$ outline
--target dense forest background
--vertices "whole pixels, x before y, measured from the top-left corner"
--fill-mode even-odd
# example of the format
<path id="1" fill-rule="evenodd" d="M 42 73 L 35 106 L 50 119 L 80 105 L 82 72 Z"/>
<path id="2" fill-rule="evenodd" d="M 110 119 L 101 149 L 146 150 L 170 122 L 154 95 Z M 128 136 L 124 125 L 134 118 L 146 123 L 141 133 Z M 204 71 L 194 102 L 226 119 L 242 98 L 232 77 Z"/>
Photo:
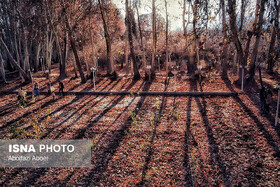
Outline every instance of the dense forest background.
<path id="1" fill-rule="evenodd" d="M 200 0 L 171 2 L 167 0 L 163 1 L 151 1 L 150 6 L 146 6 L 147 2 L 139 0 L 118 2 L 124 4 L 125 9 L 118 8 L 114 3 L 108 0 L 74 0 L 66 1 L 42 0 L 38 1 L 28 0 L 23 1 L 13 0 L 3 0 L 0 4 L 0 38 L 1 45 L 0 49 L 1 75 L 3 81 L 10 77 L 20 76 L 27 81 L 31 81 L 33 73 L 40 71 L 50 75 L 52 71 L 52 64 L 59 64 L 60 78 L 64 78 L 68 75 L 67 67 L 72 66 L 75 77 L 79 76 L 84 83 L 90 75 L 91 67 L 102 67 L 112 79 L 117 77 L 119 69 L 126 68 L 126 73 L 132 73 L 135 80 L 140 78 L 139 69 L 147 73 L 147 65 L 151 65 L 151 72 L 153 76 L 158 66 L 168 72 L 172 61 L 190 75 L 194 75 L 199 66 L 205 67 L 213 64 L 225 79 L 228 75 L 228 71 L 238 75 L 241 80 L 241 69 L 245 68 L 245 77 L 247 82 L 255 78 L 256 67 L 260 67 L 270 73 L 279 71 L 279 52 L 280 48 L 279 17 L 279 0 L 239 0 L 202 1 Z M 170 16 L 168 11 L 169 5 L 177 2 L 179 6 L 177 21 L 181 20 L 183 27 L 179 29 L 171 28 L 169 22 L 175 20 L 174 15 Z M 151 13 L 142 14 L 139 10 L 146 10 Z"/>

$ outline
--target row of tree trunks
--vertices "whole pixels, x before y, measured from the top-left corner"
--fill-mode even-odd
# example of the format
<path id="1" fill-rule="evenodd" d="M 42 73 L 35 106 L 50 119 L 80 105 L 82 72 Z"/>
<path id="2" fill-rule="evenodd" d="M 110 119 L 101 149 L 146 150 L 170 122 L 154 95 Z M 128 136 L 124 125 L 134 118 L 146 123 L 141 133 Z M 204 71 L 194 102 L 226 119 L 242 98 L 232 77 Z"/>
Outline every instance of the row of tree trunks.
<path id="1" fill-rule="evenodd" d="M 26 82 L 30 82 L 31 80 L 31 79 L 28 74 L 24 71 L 14 59 L 11 54 L 7 46 L 1 37 L 0 38 L 0 43 L 1 43 L 3 47 L 6 52 L 7 56 L 10 60 L 10 61 L 15 68 L 19 71 L 21 75 L 24 79 Z"/>

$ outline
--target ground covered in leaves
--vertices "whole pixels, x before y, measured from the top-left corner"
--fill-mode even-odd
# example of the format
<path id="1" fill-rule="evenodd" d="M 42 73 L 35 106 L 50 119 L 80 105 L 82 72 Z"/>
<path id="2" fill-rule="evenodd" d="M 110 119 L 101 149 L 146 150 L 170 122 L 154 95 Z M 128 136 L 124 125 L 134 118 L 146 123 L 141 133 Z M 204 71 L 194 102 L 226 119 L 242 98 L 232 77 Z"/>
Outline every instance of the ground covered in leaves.
<path id="1" fill-rule="evenodd" d="M 279 186 L 280 170 L 280 158 L 279 154 L 280 138 L 279 128 L 274 127 L 275 103 L 270 115 L 262 115 L 259 109 L 258 83 L 251 87 L 246 92 L 235 97 L 201 97 L 127 96 L 96 96 L 84 95 L 80 96 L 68 95 L 64 97 L 58 96 L 54 99 L 42 95 L 34 101 L 29 95 L 27 106 L 19 108 L 16 95 L 1 95 L 0 100 L 0 139 L 30 138 L 39 139 L 92 139 L 92 166 L 88 168 L 58 168 L 16 169 L 6 168 L 0 170 L 0 186 L 13 186 L 40 185 L 45 186 L 64 185 L 100 185 L 107 186 L 124 185 L 197 186 Z M 170 78 L 166 86 L 163 75 L 150 83 L 140 80 L 135 82 L 129 78 L 123 77 L 115 81 L 111 81 L 106 78 L 97 79 L 97 90 L 104 91 L 241 91 L 232 85 L 230 81 L 224 81 L 217 76 L 213 76 L 207 79 L 200 85 L 197 81 L 182 77 L 175 81 L 174 77 Z M 78 79 L 72 80 L 68 78 L 64 80 L 66 90 L 93 90 L 93 83 L 80 84 Z M 30 90 L 31 85 L 22 85 L 19 80 L 12 84 L 4 85 L 0 90 L 17 90 L 22 86 L 26 90 Z M 44 78 L 36 78 L 36 80 L 44 91 L 47 82 Z M 56 79 L 52 79 L 54 86 L 58 86 Z M 276 94 L 274 93 L 274 104 L 276 99 Z"/>

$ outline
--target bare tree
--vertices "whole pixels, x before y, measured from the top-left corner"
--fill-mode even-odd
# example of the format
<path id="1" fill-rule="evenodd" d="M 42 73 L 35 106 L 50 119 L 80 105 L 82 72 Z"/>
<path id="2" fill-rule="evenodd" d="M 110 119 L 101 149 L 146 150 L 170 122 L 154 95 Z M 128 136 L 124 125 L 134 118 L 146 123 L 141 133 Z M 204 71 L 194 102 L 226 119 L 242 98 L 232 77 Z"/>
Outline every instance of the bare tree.
<path id="1" fill-rule="evenodd" d="M 223 39 L 223 44 L 222 61 L 222 75 L 221 75 L 223 79 L 227 79 L 228 77 L 227 72 L 228 64 L 227 59 L 228 43 L 229 43 L 228 40 L 227 28 L 226 21 L 226 15 L 225 4 L 224 0 L 220 0 L 221 7 L 222 11 L 222 18 L 223 34 L 224 38 Z"/>
<path id="2" fill-rule="evenodd" d="M 138 69 L 138 68 L 134 51 L 133 39 L 132 32 L 132 27 L 133 15 L 131 7 L 128 2 L 128 0 L 126 0 L 126 19 L 128 34 L 129 44 L 130 48 L 130 52 L 133 63 L 133 70 L 134 74 L 133 78 L 134 80 L 138 80 L 140 79 L 140 75 Z"/>
<path id="3" fill-rule="evenodd" d="M 262 32 L 262 26 L 264 22 L 263 17 L 265 9 L 265 2 L 266 4 L 267 0 L 261 0 L 260 7 L 260 9 L 257 15 L 256 14 L 256 18 L 258 14 L 258 21 L 256 29 L 254 32 L 256 39 L 252 54 L 251 59 L 249 73 L 250 77 L 248 78 L 251 80 L 253 80 L 255 75 L 255 64 L 257 57 L 258 53 L 258 49 L 260 41 L 260 37 Z"/>
<path id="4" fill-rule="evenodd" d="M 50 24 L 51 30 L 54 34 L 57 53 L 58 53 L 60 69 L 60 78 L 64 78 L 67 77 L 66 70 L 66 60 L 63 60 L 62 53 L 62 51 L 59 38 L 57 26 L 54 25 L 53 21 L 52 16 L 48 2 L 47 0 L 46 3 L 46 15 L 49 26 Z"/>
<path id="5" fill-rule="evenodd" d="M 156 25 L 156 11 L 155 0 L 152 0 L 152 42 L 153 40 L 152 45 L 152 61 L 151 63 L 152 68 L 151 70 L 153 75 L 155 72 L 155 56 L 156 50 L 157 40 Z"/>
<path id="6" fill-rule="evenodd" d="M 107 50 L 107 73 L 109 76 L 113 75 L 113 78 L 116 78 L 117 74 L 115 70 L 113 58 L 112 53 L 111 38 L 108 27 L 105 12 L 104 1 L 106 0 L 98 0 L 101 14 L 103 22 L 103 25 L 105 37 Z"/>
<path id="7" fill-rule="evenodd" d="M 64 2 L 62 4 L 63 8 L 63 11 L 65 22 L 66 27 L 68 31 L 68 35 L 70 42 L 70 44 L 72 48 L 74 55 L 76 64 L 78 68 L 79 73 L 81 78 L 81 82 L 83 83 L 87 82 L 86 81 L 82 68 L 78 54 L 76 47 L 76 46 L 73 36 L 72 30 L 73 26 L 71 29 L 70 25 Z"/>
<path id="8" fill-rule="evenodd" d="M 243 66 L 247 65 L 246 64 L 246 58 L 245 60 L 244 55 L 242 45 L 239 39 L 238 35 L 238 31 L 236 21 L 236 1 L 234 0 L 228 0 L 228 9 L 230 20 L 230 27 L 232 34 L 232 38 L 237 51 L 237 57 L 242 65 Z M 239 71 L 239 72 L 239 81 L 240 83 L 242 78 L 241 71 Z"/>
<path id="9" fill-rule="evenodd" d="M 167 0 L 165 0 L 165 5 L 166 21 L 166 29 L 165 27 L 166 33 L 165 37 L 166 49 L 165 48 L 166 56 L 165 60 L 166 72 L 166 80 L 167 82 L 168 74 L 168 69 L 169 65 L 168 63 L 169 49 L 168 51 L 169 44 L 168 39 L 169 41 L 169 31 L 168 26 L 169 28 L 168 12 L 168 7 Z"/>
<path id="10" fill-rule="evenodd" d="M 280 9 L 279 11 L 280 2 L 277 3 L 277 0 L 274 0 L 274 19 L 273 17 L 274 24 L 269 47 L 268 56 L 267 65 L 268 63 L 268 72 L 271 73 L 273 72 L 273 69 L 275 64 L 275 60 L 277 56 L 275 50 L 275 46 L 277 31 L 279 36 L 280 35 L 279 24 L 279 15 Z M 278 42 L 279 44 L 279 41 Z"/>
<path id="11" fill-rule="evenodd" d="M 147 66 L 146 57 L 146 49 L 144 45 L 143 38 L 142 28 L 141 25 L 139 12 L 138 5 L 140 4 L 139 2 L 141 1 L 137 0 L 139 1 L 136 1 L 135 5 L 137 14 L 138 22 L 138 26 L 140 38 L 141 49 L 143 57 L 143 60 L 144 64 L 143 64 L 145 72 L 146 72 L 146 64 Z"/>

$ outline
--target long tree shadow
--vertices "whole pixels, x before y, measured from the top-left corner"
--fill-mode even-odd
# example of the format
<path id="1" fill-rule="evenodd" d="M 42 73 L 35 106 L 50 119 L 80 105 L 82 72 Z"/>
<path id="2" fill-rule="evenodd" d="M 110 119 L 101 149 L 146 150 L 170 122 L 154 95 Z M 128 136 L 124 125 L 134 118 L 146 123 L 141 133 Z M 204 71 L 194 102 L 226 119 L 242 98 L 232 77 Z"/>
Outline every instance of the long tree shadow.
<path id="1" fill-rule="evenodd" d="M 279 157 L 280 157 L 280 151 L 278 146 L 275 142 L 272 136 L 269 132 L 259 120 L 258 118 L 248 106 L 246 106 L 239 96 L 235 96 L 234 98 L 237 103 L 244 109 L 247 114 L 254 122 L 257 126 L 260 131 L 261 131 L 267 142 L 271 147 L 274 151 L 275 153 L 272 155 Z M 233 90 L 233 88 L 229 81 L 225 80 L 224 80 L 227 86 L 230 90 Z"/>
<path id="2" fill-rule="evenodd" d="M 127 96 L 123 95 L 121 96 L 117 96 L 114 98 L 120 97 L 112 103 L 111 102 L 110 106 L 106 107 L 106 109 L 96 117 L 92 120 L 88 126 L 80 130 L 80 131 L 75 138 L 78 139 L 84 137 L 86 131 L 90 128 L 97 122 L 107 113 L 121 101 Z M 136 83 L 138 81 L 132 81 L 128 87 L 127 88 L 128 90 L 133 87 Z"/>
<path id="3" fill-rule="evenodd" d="M 3 116 L 9 114 L 13 112 L 15 112 L 16 107 L 20 107 L 18 100 L 14 100 L 16 101 L 11 101 L 13 102 L 12 104 L 10 103 L 7 104 L 2 107 L 1 108 L 0 112 L 0 116 Z M 45 96 L 44 98 L 41 94 L 39 97 L 40 98 L 34 98 L 34 99 L 33 101 L 32 95 L 27 95 L 26 100 L 27 98 L 27 102 L 25 107 L 23 108 L 26 108 L 34 105 L 39 102 L 41 102 L 47 98 Z M 17 94 L 13 94 L 12 96 L 17 97 Z"/>
<path id="4" fill-rule="evenodd" d="M 87 106 L 85 105 L 81 105 L 81 106 L 69 116 L 53 128 L 49 128 L 47 133 L 43 134 L 45 135 L 41 137 L 42 139 L 46 137 L 52 132 L 66 122 L 70 119 L 83 108 Z M 73 107 L 80 105 L 82 103 L 77 102 L 77 100 L 73 101 L 65 105 L 64 105 L 56 110 L 40 119 L 40 121 L 39 122 L 46 118 L 47 116 L 52 115 L 56 113 L 71 105 Z M 89 100 L 84 102 L 89 103 L 91 102 L 99 96 L 94 96 L 93 99 Z M 102 89 L 102 90 L 106 89 L 112 82 L 112 81 L 107 85 Z M 118 83 L 119 82 L 114 82 L 116 83 L 112 85 L 111 88 L 115 87 Z M 104 98 L 98 101 L 93 105 L 95 105 L 105 98 L 106 97 L 102 97 Z M 58 121 L 61 116 L 62 114 L 57 117 Z M 75 103 L 77 104 L 73 106 L 70 104 Z M 79 118 L 83 116 L 82 115 L 81 113 Z M 61 132 L 62 134 L 64 130 L 62 130 Z M 91 96 L 87 97 L 90 98 L 90 97 Z M 75 97 L 78 98 L 80 97 Z M 82 97 L 84 97 L 83 95 Z"/>
<path id="5" fill-rule="evenodd" d="M 32 169 L 32 172 L 29 172 L 35 174 L 36 172 L 36 177 L 32 176 L 26 180 L 23 184 L 27 185 L 29 185 L 32 183 L 36 182 L 37 179 L 45 173 L 48 171 L 43 168 L 39 169 Z M 27 170 L 25 169 L 15 169 L 15 171 L 8 177 L 7 178 L 0 186 L 5 184 L 7 183 L 22 171 Z M 24 114 L 24 115 L 7 123 L 6 126 L 10 126 L 9 125 L 14 123 L 22 118 L 24 118 L 31 114 L 32 113 L 36 112 L 40 109 L 38 108 L 36 109 L 34 109 L 34 110 Z M 51 115 L 61 110 L 66 107 L 66 105 L 64 105 L 51 113 L 41 118 L 40 120 L 42 120 L 48 116 L 49 115 Z M 60 99 L 56 99 L 57 100 L 51 100 L 45 103 L 41 106 L 41 109 L 46 107 L 58 100 Z M 67 106 L 71 104 L 76 102 L 84 96 L 79 96 L 74 99 L 69 103 L 68 102 Z M 102 89 L 106 89 L 109 85 L 113 83 L 112 81 Z M 75 85 L 75 87 L 78 87 L 80 85 Z M 6 128 L 4 127 L 0 127 L 0 131 L 2 128 Z M 61 99 L 63 98 L 59 98 Z"/>
<path id="6" fill-rule="evenodd" d="M 259 97 L 256 97 L 256 93 L 259 93 L 260 88 L 259 87 L 256 81 L 254 80 L 251 84 L 251 85 L 250 89 L 246 89 L 244 90 L 246 94 L 258 109 L 260 114 L 262 113 L 260 106 L 260 101 Z M 271 127 L 276 131 L 279 137 L 280 137 L 280 130 L 279 126 L 275 126 L 274 122 L 275 118 L 271 113 L 267 113 L 269 114 L 262 115 L 270 122 Z M 272 98 L 272 103 L 274 104 L 272 108 L 274 108 L 273 109 L 277 107 L 276 105 L 277 101 L 273 99 Z M 264 86 L 268 88 L 272 89 L 270 85 L 267 83 L 263 82 Z"/>
<path id="7" fill-rule="evenodd" d="M 97 185 L 100 180 L 101 180 L 102 176 L 102 175 L 107 169 L 109 163 L 126 134 L 125 132 L 129 129 L 132 123 L 132 119 L 128 118 L 127 120 L 121 128 L 117 130 L 113 131 L 112 138 L 113 139 L 108 140 L 109 144 L 101 150 L 100 151 L 96 157 L 98 159 L 94 167 L 88 175 L 83 179 L 82 180 L 85 184 L 87 186 Z M 133 112 L 137 115 L 145 100 L 146 96 L 141 96 L 141 97 L 137 103 L 135 108 Z M 143 89 L 144 91 L 148 91 L 152 83 L 146 82 Z"/>
<path id="8" fill-rule="evenodd" d="M 3 116 L 10 113 L 14 112 L 14 109 L 18 106 L 16 101 L 13 102 L 15 103 L 10 104 L 12 103 L 9 103 L 5 105 L 2 107 L 1 108 L 0 112 L 0 116 Z"/>
<path id="9" fill-rule="evenodd" d="M 92 146 L 92 152 L 96 152 L 95 151 L 97 147 L 100 143 L 101 141 L 105 136 L 114 123 L 118 120 L 134 101 L 136 98 L 135 96 L 124 109 L 121 113 L 117 116 L 116 117 L 109 127 L 108 126 L 99 138 L 97 142 Z M 73 171 L 72 172 L 72 173 L 68 175 L 68 177 L 64 180 L 65 181 L 60 184 L 64 185 L 67 185 L 67 183 L 71 178 L 74 174 L 75 170 Z M 138 89 L 138 91 L 141 89 L 144 84 L 144 82 L 142 82 L 142 83 Z"/>
<path id="10" fill-rule="evenodd" d="M 103 96 L 102 98 L 89 107 L 84 111 L 82 112 L 84 113 L 79 114 L 79 117 L 74 120 L 69 126 L 71 126 L 71 125 L 76 123 L 84 114 L 92 108 L 94 107 L 108 96 Z M 81 106 L 80 108 L 75 111 L 77 112 L 72 113 L 71 116 L 70 116 L 61 123 L 57 126 L 60 126 L 69 119 L 81 109 L 86 106 Z M 117 103 L 113 100 L 115 99 L 119 96 L 114 97 L 107 105 L 106 108 L 109 107 L 111 110 L 110 105 L 111 107 L 114 103 L 115 104 L 114 107 Z M 65 131 L 67 127 L 64 127 L 60 134 L 59 134 L 54 138 L 57 138 Z M 93 100 L 97 98 L 98 97 L 94 98 L 91 100 L 87 102 L 89 103 L 93 101 Z M 128 81 L 122 86 L 124 87 L 128 82 Z M 133 82 L 129 87 L 131 86 L 132 88 L 133 84 Z M 113 88 L 112 86 L 111 90 Z"/>
<path id="11" fill-rule="evenodd" d="M 100 88 L 100 87 L 108 81 L 107 79 L 101 84 L 102 79 L 98 79 L 95 83 L 96 89 Z M 93 87 L 94 89 L 94 84 L 92 83 L 90 84 L 91 86 L 84 89 L 81 91 L 88 91 L 92 89 Z M 119 80 L 115 82 L 119 83 L 121 81 Z M 111 84 L 113 81 L 110 81 Z"/>
<path id="12" fill-rule="evenodd" d="M 24 186 L 29 185 L 35 182 L 41 176 L 49 170 L 45 168 L 41 168 L 43 169 L 30 169 L 30 172 L 27 172 L 31 174 L 29 178 L 21 185 Z M 21 172 L 19 171 L 28 170 L 26 169 L 14 169 L 12 173 L 5 179 L 3 183 L 0 184 L 1 185 L 3 185 L 7 183 L 13 178 Z M 31 113 L 38 111 L 38 109 L 33 110 L 33 111 L 26 113 L 22 116 L 9 122 L 4 126 L 0 127 L 0 130 L 13 123 L 17 121 L 21 118 L 23 118 L 27 116 Z M 57 100 L 50 100 L 40 107 L 43 108 L 44 108 L 50 104 L 60 99 L 55 99 Z M 77 101 L 83 97 L 77 97 L 70 103 L 67 104 L 69 105 Z M 77 84 L 68 91 L 73 90 L 80 85 Z M 51 113 L 52 114 L 64 108 L 66 106 L 63 106 L 63 107 Z M 102 90 L 106 89 L 113 81 L 111 81 L 108 85 L 103 88 Z M 111 89 L 116 85 L 117 85 L 120 80 L 118 80 L 112 87 Z M 89 89 L 94 86 L 92 85 Z M 126 82 L 125 84 L 122 86 L 125 86 Z M 21 87 L 22 85 L 18 86 Z"/>
<path id="13" fill-rule="evenodd" d="M 163 110 L 166 104 L 166 96 L 163 96 L 159 111 L 157 116 L 154 117 L 154 128 L 153 126 L 152 136 L 149 142 L 149 145 L 146 156 L 145 157 L 144 165 L 142 171 L 141 181 L 136 185 L 139 186 L 144 186 L 147 181 L 145 179 L 147 173 L 148 167 L 152 157 L 154 149 L 153 148 L 154 141 L 157 131 L 157 127 L 159 122 L 162 115 Z M 165 90 L 166 92 L 169 82 L 169 78 L 166 84 L 164 92 Z"/>
<path id="14" fill-rule="evenodd" d="M 208 117 L 207 118 L 207 113 L 205 97 L 202 97 L 202 104 L 197 96 L 195 99 L 203 120 L 205 129 L 207 133 L 207 137 L 210 145 L 210 149 L 211 159 L 212 160 L 210 164 L 213 166 L 214 166 L 213 159 L 216 160 L 218 166 L 220 170 L 221 175 L 225 186 L 231 186 L 230 175 L 226 168 L 226 167 L 219 153 L 219 149 L 216 141 L 214 137 L 212 128 L 210 127 L 210 123 Z M 194 82 L 196 86 L 195 87 L 194 91 L 197 91 L 197 84 L 196 79 Z M 202 86 L 200 86 L 200 90 L 202 93 Z"/>
<path id="15" fill-rule="evenodd" d="M 65 105 L 62 106 L 58 108 L 50 113 L 47 114 L 40 118 L 39 123 L 41 122 L 49 116 L 53 115 L 60 111 L 69 106 L 72 106 L 73 103 L 75 103 L 77 104 L 72 107 L 78 106 L 81 103 L 77 102 L 77 101 L 85 97 L 85 95 L 81 96 L 77 96 L 70 102 Z M 112 80 L 110 83 L 105 86 L 102 90 L 107 88 L 112 83 L 114 82 Z M 79 109 L 83 108 L 85 106 L 81 106 L 78 110 L 75 111 L 77 112 L 74 112 L 71 116 L 72 118 L 72 116 L 79 111 Z M 32 126 L 29 126 L 23 129 L 27 130 L 31 128 L 31 127 Z M 47 137 L 45 136 L 49 134 L 50 133 L 46 133 L 42 138 Z M 63 113 L 56 118 L 62 117 Z M 112 87 L 116 86 L 117 82 L 116 82 Z M 94 97 L 94 100 L 96 97 L 98 96 Z M 70 117 L 68 118 L 67 119 L 71 118 Z M 67 121 L 66 119 L 65 122 Z M 89 85 L 88 86 L 89 88 Z"/>
<path id="16" fill-rule="evenodd" d="M 27 185 L 34 184 L 37 180 L 38 178 L 44 174 L 46 173 L 44 172 L 42 174 L 36 175 L 38 177 L 32 177 L 26 180 L 27 181 L 23 183 L 25 184 L 29 184 Z M 72 139 L 77 139 L 82 138 L 84 137 L 84 133 L 85 133 L 88 127 L 85 127 L 87 128 L 83 128 L 80 132 L 79 130 L 79 134 L 75 137 Z M 129 88 L 133 86 L 136 82 L 133 81 L 127 88 Z M 75 170 L 70 174 L 69 175 L 66 180 L 69 178 L 70 179 L 72 175 L 73 175 Z M 112 87 L 111 89 L 117 85 L 118 83 L 119 82 L 115 82 L 115 83 Z M 113 103 L 109 108 L 106 108 L 109 110 L 105 110 L 108 112 L 113 106 L 112 107 Z M 56 138 L 63 133 L 63 129 L 56 137 Z M 123 88 L 127 83 L 128 81 L 122 86 Z M 77 112 L 81 109 L 79 109 L 74 112 L 75 113 Z M 42 172 L 39 169 L 38 173 Z M 72 117 L 68 117 L 67 120 L 71 118 Z M 101 101 L 98 101 L 95 105 L 99 102 Z M 81 108 L 85 107 L 83 106 L 81 107 L 79 108 Z M 121 100 L 120 98 L 117 100 Z M 59 124 L 59 125 L 60 126 L 62 123 Z M 102 88 L 104 89 L 107 87 Z M 92 100 L 95 99 L 94 97 Z M 70 115 L 72 116 L 75 114 Z M 106 98 L 106 96 L 103 97 Z M 53 131 L 55 129 L 54 127 Z M 50 133 L 49 131 L 48 135 Z M 81 117 L 82 113 L 80 116 Z M 117 95 L 116 97 L 118 97 Z M 43 171 L 45 170 L 41 170 Z M 115 107 L 115 104 L 114 105 Z M 105 116 L 105 113 L 104 114 Z"/>
<path id="17" fill-rule="evenodd" d="M 93 152 L 95 149 L 99 144 L 104 137 L 107 133 L 112 125 L 123 115 L 126 110 L 127 112 L 127 110 L 131 104 L 135 101 L 136 97 L 134 97 L 124 109 L 121 113 L 119 113 L 109 127 L 107 127 L 98 140 L 93 146 L 92 148 Z M 140 90 L 144 84 L 144 81 L 141 86 L 140 86 L 138 90 Z"/>
<path id="18" fill-rule="evenodd" d="M 191 95 L 188 100 L 187 107 L 187 115 L 186 124 L 185 141 L 185 153 L 184 158 L 185 176 L 185 181 L 188 186 L 194 186 L 192 173 L 192 169 L 190 164 L 189 161 L 190 158 L 189 158 L 190 146 L 189 148 L 190 143 L 190 139 L 189 138 L 191 135 L 190 127 L 191 123 L 191 113 L 192 101 L 193 97 Z M 193 91 L 192 87 L 190 85 L 190 91 Z"/>
<path id="19" fill-rule="evenodd" d="M 12 121 L 7 122 L 6 125 L 1 126 L 0 129 L 1 130 L 7 127 L 8 126 L 9 126 L 18 121 L 21 120 L 21 119 L 26 117 L 32 113 L 37 112 L 39 109 L 40 108 L 36 108 L 16 118 L 11 120 Z M 53 103 L 54 103 L 64 98 L 62 96 L 61 98 L 51 99 L 43 104 L 42 106 L 41 104 L 41 109 L 45 108 L 46 107 Z M 80 85 L 75 85 L 75 87 L 77 87 Z"/>
<path id="20" fill-rule="evenodd" d="M 1 116 L 8 114 L 12 112 L 12 111 L 8 109 L 10 109 L 16 106 L 17 106 L 17 101 L 15 101 L 14 104 L 9 103 L 5 105 L 2 108 L 1 106 L 0 115 Z M 32 102 L 32 98 L 29 94 L 27 98 L 29 101 L 25 107 L 25 108 L 33 105 L 41 101 L 42 101 L 48 97 L 40 97 L 35 99 L 35 102 Z M 81 85 L 79 84 L 76 85 L 71 87 L 68 91 L 72 91 L 73 90 L 79 86 Z M 45 86 L 41 88 L 39 89 L 42 90 L 46 89 L 46 86 Z M 93 85 L 91 85 L 91 86 L 87 88 L 89 89 L 93 88 Z M 12 91 L 14 90 L 10 90 L 8 91 Z M 53 82 L 52 84 L 54 84 Z"/>
<path id="21" fill-rule="evenodd" d="M 22 87 L 27 85 L 31 83 L 26 83 L 24 82 L 14 87 L 7 90 L 8 91 L 14 91 L 20 88 L 22 88 Z M 45 80 L 40 80 L 42 81 L 38 82 L 39 85 L 41 83 Z"/>

